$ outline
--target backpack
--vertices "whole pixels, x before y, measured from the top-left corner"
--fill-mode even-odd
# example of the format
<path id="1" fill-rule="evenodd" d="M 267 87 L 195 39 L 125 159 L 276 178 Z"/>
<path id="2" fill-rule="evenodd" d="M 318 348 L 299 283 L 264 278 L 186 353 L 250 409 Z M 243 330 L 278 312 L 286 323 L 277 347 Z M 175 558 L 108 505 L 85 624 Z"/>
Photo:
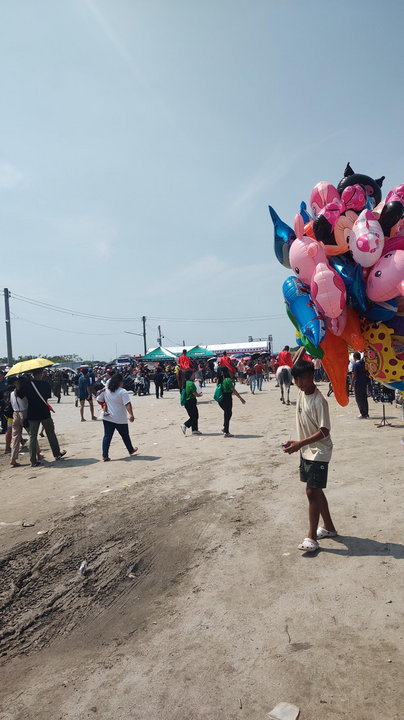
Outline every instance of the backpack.
<path id="1" fill-rule="evenodd" d="M 223 400 L 224 396 L 222 385 L 223 384 L 218 384 L 220 385 L 217 385 L 214 395 L 214 400 L 219 403 L 220 402 Z"/>

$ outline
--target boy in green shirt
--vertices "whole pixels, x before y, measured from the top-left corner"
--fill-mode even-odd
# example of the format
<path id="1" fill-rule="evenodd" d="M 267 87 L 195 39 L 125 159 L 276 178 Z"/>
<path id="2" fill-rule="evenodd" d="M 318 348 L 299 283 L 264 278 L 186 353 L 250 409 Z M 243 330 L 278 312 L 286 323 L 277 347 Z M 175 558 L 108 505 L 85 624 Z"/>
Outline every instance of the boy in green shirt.
<path id="1" fill-rule="evenodd" d="M 185 436 L 187 428 L 192 428 L 192 435 L 202 435 L 198 428 L 198 423 L 199 415 L 196 398 L 201 396 L 203 393 L 198 393 L 194 381 L 193 383 L 194 375 L 193 370 L 186 370 L 185 375 L 185 384 L 184 388 L 185 392 L 185 408 L 187 411 L 189 418 L 180 428 Z"/>

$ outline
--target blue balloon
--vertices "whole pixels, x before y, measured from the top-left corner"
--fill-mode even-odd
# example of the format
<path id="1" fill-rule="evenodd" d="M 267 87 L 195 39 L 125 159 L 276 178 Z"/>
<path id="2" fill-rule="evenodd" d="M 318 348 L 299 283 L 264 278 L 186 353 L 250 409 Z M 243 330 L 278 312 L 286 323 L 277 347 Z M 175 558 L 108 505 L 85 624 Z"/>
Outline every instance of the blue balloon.
<path id="1" fill-rule="evenodd" d="M 369 321 L 374 322 L 385 322 L 390 320 L 396 316 L 398 309 L 398 302 L 397 297 L 393 299 L 385 302 L 377 303 L 371 303 L 363 314 Z"/>
<path id="2" fill-rule="evenodd" d="M 324 321 L 318 312 L 311 297 L 309 288 L 297 276 L 290 276 L 284 282 L 282 288 L 285 301 L 291 313 L 297 321 L 300 333 L 306 337 L 314 346 L 318 347 L 325 336 L 325 325 Z"/>
<path id="3" fill-rule="evenodd" d="M 347 255 L 328 256 L 329 261 L 332 266 L 338 273 L 341 277 L 346 287 L 350 304 L 360 313 L 364 313 L 368 306 L 366 294 L 366 288 L 362 273 L 361 266 L 355 263 L 355 261 Z"/>
<path id="4" fill-rule="evenodd" d="M 270 206 L 268 206 L 269 210 L 274 226 L 274 246 L 275 254 L 279 262 L 286 268 L 291 268 L 289 260 L 289 251 L 291 242 L 296 238 L 294 231 L 287 224 L 283 222 L 274 209 Z"/>
<path id="5" fill-rule="evenodd" d="M 307 211 L 307 206 L 306 204 L 303 200 L 300 205 L 300 214 L 305 224 L 311 221 L 311 217 Z"/>

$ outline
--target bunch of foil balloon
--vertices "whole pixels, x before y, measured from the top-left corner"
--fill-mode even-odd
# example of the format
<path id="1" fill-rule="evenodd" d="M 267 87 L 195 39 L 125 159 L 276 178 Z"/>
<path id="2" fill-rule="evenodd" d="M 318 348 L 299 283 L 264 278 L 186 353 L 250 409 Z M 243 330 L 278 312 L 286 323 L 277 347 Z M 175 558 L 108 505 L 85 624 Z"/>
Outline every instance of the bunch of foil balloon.
<path id="1" fill-rule="evenodd" d="M 337 400 L 343 407 L 349 403 L 346 382 L 350 351 L 363 351 L 368 374 L 375 380 L 397 390 L 404 391 L 404 184 L 393 187 L 382 200 L 383 177 L 376 179 L 354 172 L 348 162 L 343 177 L 336 186 L 326 181 L 319 182 L 310 193 L 309 208 L 303 201 L 292 228 L 282 220 L 270 205 L 269 209 L 274 227 L 274 250 L 279 262 L 294 273 L 283 282 L 283 292 L 287 313 L 296 330 L 297 343 L 305 348 L 312 357 L 320 358 L 331 383 Z"/>

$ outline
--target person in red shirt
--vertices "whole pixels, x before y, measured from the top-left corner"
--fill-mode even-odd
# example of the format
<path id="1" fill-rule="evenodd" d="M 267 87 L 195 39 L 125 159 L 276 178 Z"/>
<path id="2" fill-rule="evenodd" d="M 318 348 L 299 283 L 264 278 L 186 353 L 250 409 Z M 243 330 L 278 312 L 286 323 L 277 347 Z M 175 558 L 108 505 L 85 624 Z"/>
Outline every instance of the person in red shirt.
<path id="1" fill-rule="evenodd" d="M 192 360 L 187 354 L 187 350 L 185 348 L 182 353 L 178 359 L 178 365 L 180 369 L 178 375 L 177 382 L 179 386 L 179 390 L 181 391 L 185 384 L 185 375 L 186 371 L 192 369 L 193 365 Z"/>
<path id="2" fill-rule="evenodd" d="M 255 363 L 254 367 L 256 379 L 257 389 L 262 392 L 263 375 L 264 367 L 259 358 Z"/>
<path id="3" fill-rule="evenodd" d="M 219 364 L 220 367 L 226 367 L 229 371 L 230 372 L 233 379 L 234 379 L 236 373 L 236 369 L 233 364 L 231 360 L 227 355 L 227 351 L 223 351 L 223 355 L 220 359 Z"/>
<path id="4" fill-rule="evenodd" d="M 179 355 L 178 363 L 182 371 L 183 370 L 187 370 L 192 368 L 192 362 L 191 358 L 187 355 L 187 351 L 185 348 L 180 356 Z"/>
<path id="5" fill-rule="evenodd" d="M 285 345 L 284 349 L 279 353 L 277 362 L 278 366 L 278 367 L 286 365 L 290 367 L 291 369 L 293 366 L 293 360 L 291 352 L 290 354 L 290 349 L 288 345 Z"/>

